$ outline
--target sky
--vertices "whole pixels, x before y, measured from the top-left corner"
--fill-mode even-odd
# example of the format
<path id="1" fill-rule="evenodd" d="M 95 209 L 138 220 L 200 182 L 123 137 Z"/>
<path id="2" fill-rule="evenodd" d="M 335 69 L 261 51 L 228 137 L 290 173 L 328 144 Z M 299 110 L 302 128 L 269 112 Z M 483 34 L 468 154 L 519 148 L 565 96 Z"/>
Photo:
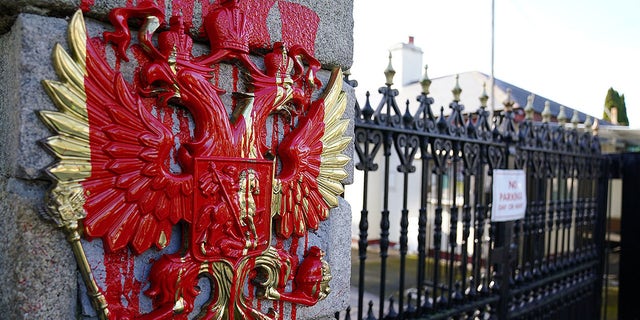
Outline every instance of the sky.
<path id="1" fill-rule="evenodd" d="M 601 119 L 607 90 L 612 87 L 625 97 L 628 118 L 632 128 L 640 128 L 640 0 L 613 0 L 609 1 L 587 0 L 495 0 L 494 33 L 494 74 L 496 78 Z M 374 93 L 384 82 L 383 72 L 387 65 L 389 48 L 398 43 L 408 41 L 409 36 L 413 36 L 415 45 L 424 50 L 423 63 L 428 65 L 429 78 L 433 78 L 471 71 L 478 71 L 491 75 L 491 46 L 492 0 L 354 0 L 354 60 L 351 79 L 359 80 L 358 92 L 368 90 Z M 377 103 L 379 96 L 371 101 Z"/>

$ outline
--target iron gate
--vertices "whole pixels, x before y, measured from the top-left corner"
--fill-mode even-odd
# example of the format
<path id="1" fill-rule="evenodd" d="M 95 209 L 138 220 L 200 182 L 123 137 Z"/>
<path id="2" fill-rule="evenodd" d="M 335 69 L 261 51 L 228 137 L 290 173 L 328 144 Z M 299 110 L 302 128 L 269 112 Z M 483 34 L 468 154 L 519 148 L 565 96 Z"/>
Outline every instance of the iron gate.
<path id="1" fill-rule="evenodd" d="M 606 160 L 601 156 L 598 137 L 590 123 L 578 124 L 575 116 L 569 124 L 563 110 L 552 123 L 549 109 L 542 113 L 543 121 L 533 121 L 533 106 L 525 107 L 526 117 L 521 122 L 514 119 L 513 101 L 505 100 L 503 112 L 491 116 L 486 109 L 487 94 L 480 98 L 481 104 L 477 111 L 466 113 L 459 101 L 459 87 L 453 88 L 454 98 L 447 113 L 441 107 L 437 114 L 432 111 L 433 99 L 428 96 L 430 80 L 424 78 L 417 107 L 411 108 L 408 101 L 403 111 L 396 102 L 397 90 L 389 83 L 378 90 L 383 97 L 375 109 L 371 106 L 368 92 L 365 106 L 356 105 L 355 116 L 356 184 L 359 190 L 348 189 L 346 196 L 361 198 L 361 208 L 354 207 L 353 212 L 360 211 L 356 259 L 352 260 L 353 276 L 358 284 L 357 319 L 427 318 L 432 319 L 599 319 L 603 268 L 603 250 L 607 179 L 603 173 Z M 524 218 L 513 222 L 492 222 L 491 182 L 493 169 L 524 169 L 526 174 L 527 206 Z M 367 287 L 371 267 L 378 278 L 376 288 Z M 376 299 L 367 299 L 372 293 Z"/>

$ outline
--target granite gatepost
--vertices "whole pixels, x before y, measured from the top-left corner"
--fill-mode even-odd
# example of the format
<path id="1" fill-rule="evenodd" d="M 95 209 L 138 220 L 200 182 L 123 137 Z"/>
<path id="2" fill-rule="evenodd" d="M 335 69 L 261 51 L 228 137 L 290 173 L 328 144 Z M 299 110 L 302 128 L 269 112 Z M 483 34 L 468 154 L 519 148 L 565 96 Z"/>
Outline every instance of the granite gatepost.
<path id="1" fill-rule="evenodd" d="M 0 319 L 90 319 L 91 315 L 79 279 L 73 254 L 61 230 L 43 218 L 44 196 L 51 183 L 42 170 L 55 161 L 37 142 L 52 134 L 37 117 L 36 110 L 56 110 L 40 83 L 44 79 L 58 80 L 51 62 L 52 48 L 57 42 L 67 49 L 66 34 L 68 19 L 81 5 L 81 1 L 65 0 L 46 1 L 38 0 L 13 1 L 0 0 L 0 82 L 0 199 L 0 287 Z M 351 208 L 341 199 L 339 207 L 332 210 L 330 219 L 322 223 L 320 229 L 310 234 L 309 243 L 325 248 L 327 260 L 332 268 L 331 295 L 313 307 L 298 307 L 296 311 L 298 319 L 317 319 L 332 318 L 334 313 L 345 309 L 349 301 Z M 315 55 L 326 70 L 338 65 L 346 70 L 351 66 L 353 47 L 352 31 L 353 27 L 352 1 L 318 1 L 296 0 L 291 2 L 305 6 L 316 12 L 320 19 L 315 46 Z M 89 32 L 99 33 L 106 28 L 103 24 L 110 9 L 127 4 L 126 0 L 96 0 L 86 13 Z M 272 41 L 277 41 L 280 19 L 278 10 L 271 10 L 267 21 Z M 350 100 L 344 118 L 353 118 L 354 90 L 345 83 L 344 88 Z M 198 28 L 202 15 L 197 4 L 194 9 L 194 29 Z M 352 183 L 352 164 L 348 164 L 349 177 L 343 183 Z M 166 7 L 170 14 L 172 1 L 166 0 Z M 320 73 L 324 81 L 328 76 L 328 70 Z M 344 153 L 351 155 L 354 150 L 350 146 Z M 206 44 L 200 42 L 201 51 Z M 276 7 L 279 1 L 272 1 Z M 354 132 L 351 126 L 347 132 Z"/>

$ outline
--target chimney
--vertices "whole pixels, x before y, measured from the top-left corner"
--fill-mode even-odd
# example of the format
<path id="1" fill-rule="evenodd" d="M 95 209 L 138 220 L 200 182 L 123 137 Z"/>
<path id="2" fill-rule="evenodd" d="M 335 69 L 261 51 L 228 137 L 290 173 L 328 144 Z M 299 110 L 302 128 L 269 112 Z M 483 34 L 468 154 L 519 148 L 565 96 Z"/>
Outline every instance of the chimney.
<path id="1" fill-rule="evenodd" d="M 424 68 L 422 60 L 423 52 L 421 48 L 415 46 L 414 41 L 415 40 L 414 36 L 408 36 L 408 43 L 399 43 L 391 48 L 392 58 L 392 63 L 396 71 L 395 79 L 396 79 L 397 86 L 405 86 L 410 84 L 420 82 Z"/>

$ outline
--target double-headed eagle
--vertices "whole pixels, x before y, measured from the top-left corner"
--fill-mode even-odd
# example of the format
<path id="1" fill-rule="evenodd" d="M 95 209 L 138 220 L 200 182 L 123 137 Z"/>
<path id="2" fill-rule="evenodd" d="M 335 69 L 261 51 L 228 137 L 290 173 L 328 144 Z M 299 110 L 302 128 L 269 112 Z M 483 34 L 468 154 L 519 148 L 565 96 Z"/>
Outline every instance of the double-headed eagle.
<path id="1" fill-rule="evenodd" d="M 88 38 L 80 11 L 73 18 L 68 29 L 70 54 L 57 44 L 53 51 L 54 64 L 60 81 L 44 80 L 45 89 L 58 108 L 54 111 L 40 111 L 41 119 L 56 133 L 43 143 L 58 159 L 46 170 L 54 182 L 47 203 L 49 213 L 67 233 L 94 304 L 101 318 L 185 318 L 193 310 L 198 279 L 204 275 L 211 279 L 214 292 L 200 313 L 203 318 L 273 318 L 276 312 L 261 310 L 252 297 L 313 305 L 328 294 L 329 268 L 319 247 L 306 248 L 304 258 L 287 249 L 284 240 L 304 236 L 328 217 L 329 209 L 338 205 L 348 157 L 342 154 L 351 139 L 344 136 L 349 121 L 341 118 L 346 106 L 340 69 L 334 70 L 324 92 L 316 99 L 311 98 L 321 85 L 315 73 L 321 68 L 319 62 L 299 46 L 276 43 L 264 59 L 264 67 L 260 67 L 250 58 L 242 12 L 230 1 L 224 2 L 205 17 L 204 25 L 211 44 L 211 52 L 197 58 L 192 55 L 192 39 L 185 31 L 182 19 L 176 15 L 166 22 L 163 12 L 151 2 L 143 2 L 135 8 L 120 8 L 112 11 L 110 18 L 116 29 L 100 38 Z M 89 239 L 101 239 L 107 252 L 130 249 L 134 254 L 167 247 L 177 224 L 182 227 L 183 247 L 177 252 L 164 255 L 153 264 L 149 276 L 150 287 L 145 293 L 153 299 L 154 310 L 144 315 L 104 293 L 93 277 L 79 239 L 82 234 Z M 212 79 L 218 66 L 228 62 L 241 71 L 247 90 L 234 94 L 232 105 L 225 105 L 221 97 L 225 93 Z M 167 107 L 187 110 L 191 118 L 191 129 L 174 130 L 156 115 Z M 117 65 L 128 60 L 133 55 L 139 64 L 132 80 L 126 80 Z M 144 21 L 136 44 L 132 45 L 128 22 L 132 17 Z M 116 55 L 116 67 L 110 64 L 106 53 L 111 45 Z"/>

